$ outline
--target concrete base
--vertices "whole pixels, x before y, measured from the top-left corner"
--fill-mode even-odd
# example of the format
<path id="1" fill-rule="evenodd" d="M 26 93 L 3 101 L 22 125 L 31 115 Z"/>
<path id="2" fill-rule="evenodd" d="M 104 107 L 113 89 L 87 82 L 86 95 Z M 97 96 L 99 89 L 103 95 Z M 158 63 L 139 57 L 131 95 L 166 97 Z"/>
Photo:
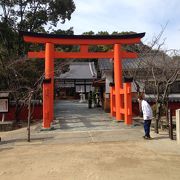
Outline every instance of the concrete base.
<path id="1" fill-rule="evenodd" d="M 53 127 L 48 128 L 44 128 L 42 127 L 40 131 L 51 131 L 56 129 Z"/>
<path id="2" fill-rule="evenodd" d="M 13 122 L 11 121 L 3 121 L 5 122 L 0 122 L 0 131 L 9 131 L 13 130 Z"/>
<path id="3" fill-rule="evenodd" d="M 124 120 L 114 120 L 119 123 L 124 123 Z"/>

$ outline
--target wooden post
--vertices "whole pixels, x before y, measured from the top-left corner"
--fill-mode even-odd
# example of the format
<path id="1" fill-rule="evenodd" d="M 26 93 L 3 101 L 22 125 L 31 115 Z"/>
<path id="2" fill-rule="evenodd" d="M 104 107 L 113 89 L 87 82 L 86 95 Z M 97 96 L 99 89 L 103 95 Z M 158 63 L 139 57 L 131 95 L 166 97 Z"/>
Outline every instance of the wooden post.
<path id="1" fill-rule="evenodd" d="M 169 130 L 169 137 L 172 141 L 173 139 L 173 130 L 172 117 L 172 113 L 171 109 L 168 109 L 168 116 Z"/>
<path id="2" fill-rule="evenodd" d="M 54 117 L 54 81 L 54 45 L 51 43 L 46 43 L 45 54 L 45 79 L 43 85 L 43 128 L 50 128 L 50 125 Z"/>
<path id="3" fill-rule="evenodd" d="M 27 129 L 28 133 L 28 137 L 27 141 L 30 142 L 30 130 L 31 116 L 31 101 L 33 93 L 33 91 L 31 91 L 29 95 L 28 104 L 28 124 Z"/>
<path id="4" fill-rule="evenodd" d="M 176 139 L 178 144 L 180 144 L 180 109 L 177 109 L 176 112 Z"/>
<path id="5" fill-rule="evenodd" d="M 116 112 L 115 99 L 115 87 L 113 85 L 112 90 L 112 107 L 113 111 L 112 116 L 115 117 L 116 117 Z"/>
<path id="6" fill-rule="evenodd" d="M 113 87 L 110 87 L 110 110 L 111 116 L 114 116 L 114 110 L 113 112 L 114 108 L 114 99 L 113 95 L 114 97 L 113 92 Z"/>
<path id="7" fill-rule="evenodd" d="M 118 121 L 122 120 L 123 118 L 122 119 L 122 114 L 120 113 L 120 109 L 122 109 L 122 96 L 120 95 L 120 91 L 122 88 L 122 66 L 121 59 L 122 61 L 121 49 L 121 45 L 119 44 L 115 44 L 114 47 L 114 72 L 115 88 L 115 97 L 116 119 Z"/>
<path id="8" fill-rule="evenodd" d="M 124 102 L 125 108 L 124 106 L 125 112 L 125 124 L 130 125 L 132 124 L 132 101 L 131 88 L 131 84 L 129 81 L 128 83 L 124 83 Z"/>

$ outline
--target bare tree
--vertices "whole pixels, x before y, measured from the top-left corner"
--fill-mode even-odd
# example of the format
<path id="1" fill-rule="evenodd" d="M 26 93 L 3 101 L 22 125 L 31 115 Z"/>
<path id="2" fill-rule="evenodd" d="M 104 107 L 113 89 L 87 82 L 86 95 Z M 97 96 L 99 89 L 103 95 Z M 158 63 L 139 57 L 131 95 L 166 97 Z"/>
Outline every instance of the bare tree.
<path id="1" fill-rule="evenodd" d="M 135 86 L 137 93 L 145 92 L 149 91 L 155 97 L 151 97 L 155 100 L 156 107 L 155 114 L 155 132 L 158 133 L 158 129 L 159 123 L 161 119 L 163 108 L 167 113 L 168 105 L 168 99 L 170 91 L 169 90 L 172 84 L 176 82 L 180 75 L 180 60 L 179 51 L 175 50 L 167 50 L 163 49 L 165 44 L 165 39 L 161 40 L 165 29 L 167 25 L 162 28 L 162 29 L 159 35 L 153 38 L 151 43 L 147 46 L 143 44 L 136 45 L 135 51 L 139 53 L 139 58 L 134 60 L 127 60 L 127 66 L 129 61 L 131 61 L 129 67 L 124 69 L 124 76 L 128 76 L 133 77 L 133 82 Z"/>
<path id="2" fill-rule="evenodd" d="M 174 50 L 170 50 L 172 51 L 159 51 L 157 55 L 155 56 L 150 56 L 149 62 L 147 62 L 148 64 L 149 69 L 152 75 L 152 78 L 147 81 L 147 85 L 153 92 L 156 104 L 156 111 L 155 132 L 158 133 L 158 124 L 161 118 L 163 109 L 165 109 L 165 112 L 167 112 L 169 99 L 170 87 L 177 79 L 180 73 L 180 59 L 177 55 L 178 52 Z"/>

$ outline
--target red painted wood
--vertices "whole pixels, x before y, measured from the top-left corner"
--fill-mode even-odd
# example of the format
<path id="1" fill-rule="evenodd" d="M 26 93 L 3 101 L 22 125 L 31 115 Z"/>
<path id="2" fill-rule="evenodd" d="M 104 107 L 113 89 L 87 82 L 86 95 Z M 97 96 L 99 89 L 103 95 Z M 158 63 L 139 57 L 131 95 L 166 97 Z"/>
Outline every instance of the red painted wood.
<path id="1" fill-rule="evenodd" d="M 37 37 L 32 37 L 24 35 L 24 40 L 25 42 L 38 43 L 42 44 L 47 43 L 59 44 L 66 45 L 102 45 L 119 44 L 132 44 L 139 43 L 141 38 L 137 38 L 123 39 L 69 39 L 55 38 Z"/>
<path id="2" fill-rule="evenodd" d="M 113 58 L 114 56 L 113 52 L 83 52 L 85 51 L 81 52 L 56 52 L 58 51 L 54 52 L 54 58 L 61 58 L 65 59 L 72 58 L 79 58 L 77 59 L 86 58 Z M 45 58 L 45 52 L 43 51 L 39 52 L 28 52 L 28 57 L 31 58 Z M 123 59 L 128 58 L 137 58 L 137 54 L 135 53 L 128 52 L 122 51 L 122 57 Z"/>

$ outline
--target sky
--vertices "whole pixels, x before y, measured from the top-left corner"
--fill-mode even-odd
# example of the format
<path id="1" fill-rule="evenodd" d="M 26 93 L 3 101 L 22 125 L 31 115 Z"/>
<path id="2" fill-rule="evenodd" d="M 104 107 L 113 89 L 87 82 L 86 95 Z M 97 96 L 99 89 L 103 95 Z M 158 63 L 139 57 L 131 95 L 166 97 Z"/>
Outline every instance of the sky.
<path id="1" fill-rule="evenodd" d="M 65 29 L 63 30 L 73 27 L 75 34 L 81 34 L 85 32 L 93 30 L 96 34 L 100 31 L 108 31 L 110 34 L 114 31 L 122 32 L 123 31 L 133 31 L 139 33 L 146 32 L 146 36 L 142 39 L 144 43 L 150 45 L 154 38 L 158 36 L 165 26 L 164 32 L 159 43 L 163 42 L 165 39 L 165 44 L 164 49 L 180 49 L 180 0 L 74 0 L 76 7 L 75 13 L 73 13 L 70 21 L 66 21 L 65 24 L 59 24 L 57 28 Z"/>

